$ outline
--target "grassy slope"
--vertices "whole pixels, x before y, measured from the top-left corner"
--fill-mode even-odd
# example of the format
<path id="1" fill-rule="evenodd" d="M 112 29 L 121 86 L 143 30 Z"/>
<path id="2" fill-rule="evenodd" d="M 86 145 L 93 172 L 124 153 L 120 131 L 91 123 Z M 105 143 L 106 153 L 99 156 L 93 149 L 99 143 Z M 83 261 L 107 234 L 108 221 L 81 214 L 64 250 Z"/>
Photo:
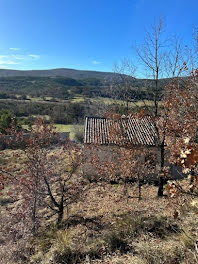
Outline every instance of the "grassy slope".
<path id="1" fill-rule="evenodd" d="M 180 216 L 178 220 L 174 220 L 173 215 L 175 207 L 170 203 L 169 199 L 164 198 L 160 199 L 156 198 L 157 188 L 150 186 L 143 187 L 143 198 L 140 202 L 136 198 L 126 199 L 123 195 L 123 186 L 106 184 L 104 188 L 93 183 L 92 187 L 85 196 L 83 201 L 72 207 L 70 212 L 73 216 L 69 220 L 64 223 L 70 227 L 58 231 L 53 241 L 54 234 L 51 236 L 43 237 L 39 243 L 43 244 L 43 240 L 49 239 L 51 246 L 48 252 L 39 252 L 42 256 L 42 263 L 50 263 L 49 260 L 54 258 L 54 252 L 59 260 L 64 261 L 69 253 L 70 255 L 67 263 L 75 263 L 75 254 L 79 255 L 83 254 L 89 256 L 94 259 L 93 263 L 102 264 L 157 264 L 188 263 L 195 264 L 196 260 L 193 254 L 193 243 L 196 238 L 196 232 L 193 231 L 196 226 L 196 216 L 186 211 Z M 131 188 L 130 194 L 133 196 L 137 195 L 137 188 Z M 180 227 L 184 229 L 187 235 L 179 231 Z M 85 260 L 78 263 L 87 263 Z"/>
<path id="2" fill-rule="evenodd" d="M 139 202 L 137 198 L 132 198 L 127 199 L 123 194 L 123 186 L 106 184 L 104 185 L 92 183 L 87 192 L 83 195 L 82 200 L 69 207 L 70 218 L 65 220 L 61 229 L 57 229 L 49 225 L 34 242 L 36 249 L 28 263 L 34 264 L 38 263 L 43 264 L 58 264 L 65 263 L 72 264 L 76 263 L 111 264 L 197 264 L 194 252 L 194 243 L 198 234 L 197 227 L 197 217 L 194 213 L 195 209 L 190 202 L 182 206 L 182 211 L 176 220 L 173 216 L 174 210 L 179 208 L 179 204 L 183 204 L 183 199 L 179 200 L 169 199 L 165 197 L 160 199 L 156 197 L 157 187 L 147 185 L 143 187 L 143 199 Z M 1 244 L 0 251 L 0 263 L 14 264 L 18 262 L 20 254 L 16 255 L 18 259 L 14 262 L 10 261 L 4 262 L 14 247 L 16 247 L 16 243 L 6 246 L 7 232 L 4 227 L 6 216 L 10 210 L 14 210 L 14 204 L 9 202 L 6 193 L 0 197 L 0 226 L 1 230 L 0 235 Z M 2 153 L 2 158 L 1 163 L 13 163 L 20 167 L 22 166 L 22 154 L 19 161 L 16 155 L 16 151 L 7 150 Z M 137 186 L 129 186 L 129 193 L 130 197 L 137 197 Z M 89 257 L 96 260 L 92 262 L 88 262 Z M 194 205 L 198 200 L 194 198 Z M 82 259 L 76 262 L 78 258 Z"/>

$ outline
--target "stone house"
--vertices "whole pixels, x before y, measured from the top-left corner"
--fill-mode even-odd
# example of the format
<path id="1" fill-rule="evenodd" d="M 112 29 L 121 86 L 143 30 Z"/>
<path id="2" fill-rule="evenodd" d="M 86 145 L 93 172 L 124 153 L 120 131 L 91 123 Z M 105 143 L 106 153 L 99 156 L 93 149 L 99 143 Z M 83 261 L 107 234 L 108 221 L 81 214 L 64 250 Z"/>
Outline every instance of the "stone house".
<path id="1" fill-rule="evenodd" d="M 159 170 L 160 152 L 157 146 L 157 137 L 156 130 L 149 116 L 144 117 L 140 118 L 128 117 L 124 116 L 116 120 L 106 118 L 96 117 L 85 117 L 84 138 L 84 166 L 83 164 L 84 171 L 90 179 L 97 179 L 97 172 L 92 161 L 94 155 L 97 155 L 101 161 L 107 161 L 112 162 L 114 149 L 119 149 L 129 147 L 142 152 L 145 148 L 152 152 L 156 156 L 156 173 L 147 175 L 148 181 L 156 181 L 158 177 L 157 172 Z M 170 166 L 171 174 L 175 180 L 176 179 L 181 178 L 181 171 L 178 167 Z M 142 153 L 142 162 L 146 159 Z M 90 151 L 90 145 L 92 148 Z"/>

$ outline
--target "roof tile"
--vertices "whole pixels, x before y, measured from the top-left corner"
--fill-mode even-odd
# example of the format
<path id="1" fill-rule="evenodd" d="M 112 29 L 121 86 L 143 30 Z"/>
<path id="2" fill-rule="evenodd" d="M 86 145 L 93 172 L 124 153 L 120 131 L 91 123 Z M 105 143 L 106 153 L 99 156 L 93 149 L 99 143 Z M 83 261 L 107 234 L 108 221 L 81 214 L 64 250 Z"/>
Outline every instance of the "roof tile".
<path id="1" fill-rule="evenodd" d="M 110 144 L 121 145 L 128 145 L 126 144 L 135 145 L 145 145 L 152 146 L 156 145 L 156 138 L 157 138 L 155 129 L 154 125 L 151 121 L 150 117 L 146 117 L 140 118 L 129 117 L 121 118 L 117 120 L 113 120 L 105 118 L 91 117 L 86 117 L 85 122 L 85 126 L 84 143 L 89 144 L 93 144 L 106 145 Z"/>

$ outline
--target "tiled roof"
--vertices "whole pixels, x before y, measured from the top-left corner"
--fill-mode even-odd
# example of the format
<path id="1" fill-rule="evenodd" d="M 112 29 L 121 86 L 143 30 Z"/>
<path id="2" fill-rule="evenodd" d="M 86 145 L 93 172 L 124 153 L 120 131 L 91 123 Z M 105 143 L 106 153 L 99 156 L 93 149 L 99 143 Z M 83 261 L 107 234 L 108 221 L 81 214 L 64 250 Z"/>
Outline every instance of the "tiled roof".
<path id="1" fill-rule="evenodd" d="M 149 117 L 137 118 L 133 118 L 129 117 L 121 118 L 117 120 L 113 120 L 105 118 L 91 117 L 86 117 L 85 122 L 85 126 L 84 143 L 89 144 L 93 144 L 106 145 L 110 144 L 121 145 L 128 145 L 126 144 L 135 145 L 143 145 L 154 146 L 156 143 L 156 133 L 155 128 Z"/>

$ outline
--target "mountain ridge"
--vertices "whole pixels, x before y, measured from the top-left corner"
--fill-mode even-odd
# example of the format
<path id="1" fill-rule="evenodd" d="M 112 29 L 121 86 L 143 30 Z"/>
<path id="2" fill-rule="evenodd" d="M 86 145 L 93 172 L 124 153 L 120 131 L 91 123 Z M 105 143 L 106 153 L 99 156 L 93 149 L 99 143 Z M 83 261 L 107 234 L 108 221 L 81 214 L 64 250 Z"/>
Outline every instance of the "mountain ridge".
<path id="1" fill-rule="evenodd" d="M 112 72 L 95 71 L 89 70 L 81 70 L 66 68 L 54 68 L 56 69 L 36 70 L 24 70 L 4 69 L 0 69 L 0 78 L 3 77 L 59 77 L 65 77 L 75 79 L 81 79 L 92 78 L 105 79 L 109 80 L 116 76 L 116 73 Z"/>

